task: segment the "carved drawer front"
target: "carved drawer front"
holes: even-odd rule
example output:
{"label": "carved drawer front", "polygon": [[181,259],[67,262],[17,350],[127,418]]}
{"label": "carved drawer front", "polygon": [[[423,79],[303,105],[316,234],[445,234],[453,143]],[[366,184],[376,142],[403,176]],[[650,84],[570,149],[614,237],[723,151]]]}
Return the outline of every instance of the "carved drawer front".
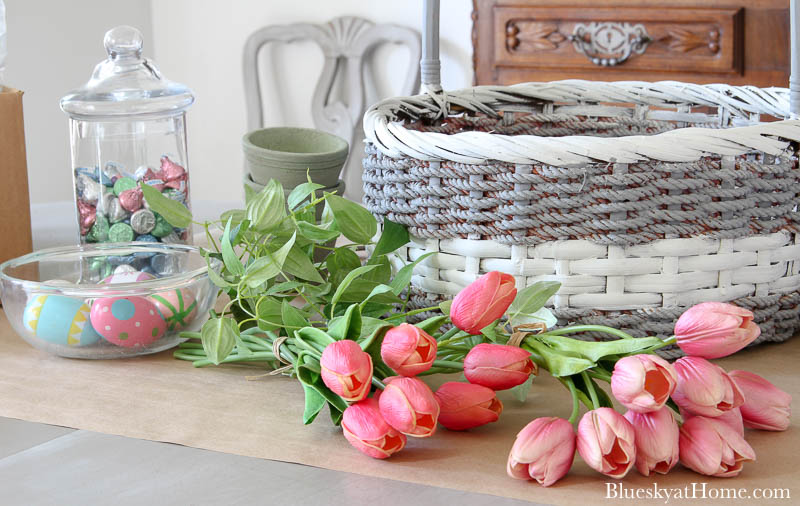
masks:
{"label": "carved drawer front", "polygon": [[603,67],[639,71],[686,71],[696,73],[742,73],[742,41],[743,29],[741,9],[733,8],[590,8],[504,7],[496,6],[494,10],[494,67],[526,67],[587,69]]}

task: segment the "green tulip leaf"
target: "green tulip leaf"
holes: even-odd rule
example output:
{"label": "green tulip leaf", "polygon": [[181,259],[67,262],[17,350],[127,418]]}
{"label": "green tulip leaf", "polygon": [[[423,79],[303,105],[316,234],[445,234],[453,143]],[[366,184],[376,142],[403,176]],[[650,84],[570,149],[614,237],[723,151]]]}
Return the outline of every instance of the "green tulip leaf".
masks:
{"label": "green tulip leaf", "polygon": [[378,267],[374,265],[368,265],[366,266],[362,266],[354,269],[347,274],[338,286],[331,300],[331,315],[335,314],[334,310],[337,303],[345,292],[357,277]]}
{"label": "green tulip leaf", "polygon": [[339,196],[331,194],[326,194],[326,199],[334,216],[336,223],[343,235],[352,241],[359,244],[368,244],[377,232],[377,222],[375,218],[368,210],[356,203]]}
{"label": "green tulip leaf", "polygon": [[328,328],[328,334],[333,338],[337,340],[349,339],[357,341],[361,334],[362,320],[359,304],[351,304],[342,316],[336,317],[330,320]]}
{"label": "green tulip leaf", "polygon": [[164,196],[160,191],[147,184],[140,184],[143,194],[145,200],[152,211],[161,215],[171,226],[179,228],[185,228],[189,227],[192,221],[192,217],[191,213],[185,205],[177,201]]}
{"label": "green tulip leaf", "polygon": [[447,322],[449,316],[443,315],[439,315],[437,316],[433,316],[414,325],[424,331],[430,335],[432,335],[439,330],[439,328]]}
{"label": "green tulip leaf", "polygon": [[222,317],[224,318],[217,317],[209,320],[203,325],[200,332],[202,345],[208,359],[217,365],[227,357],[233,349],[236,343],[236,339],[239,334],[239,329],[236,321],[230,318]]}

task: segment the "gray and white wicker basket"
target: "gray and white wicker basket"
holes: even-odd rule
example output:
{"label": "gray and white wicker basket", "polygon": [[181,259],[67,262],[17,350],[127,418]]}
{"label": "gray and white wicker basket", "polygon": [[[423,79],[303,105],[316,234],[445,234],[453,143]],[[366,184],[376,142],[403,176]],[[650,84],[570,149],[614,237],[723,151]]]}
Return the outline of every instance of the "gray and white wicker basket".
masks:
{"label": "gray and white wicker basket", "polygon": [[366,207],[375,214],[408,226],[413,243],[398,253],[397,264],[408,262],[427,252],[438,252],[420,265],[412,281],[414,305],[423,307],[451,297],[485,271],[498,270],[515,275],[519,288],[539,280],[558,280],[563,287],[549,303],[562,322],[603,324],[619,327],[635,335],[671,335],[676,317],[689,305],[708,300],[727,301],[752,309],[763,331],[759,341],[783,341],[800,329],[800,213],[800,170],[797,155],[800,121],[791,119],[789,89],[675,83],[561,81],[510,86],[482,86],[446,93],[438,86],[437,22],[428,25],[423,70],[427,94],[389,99],[373,106],[363,118],[367,143],[363,177]]}

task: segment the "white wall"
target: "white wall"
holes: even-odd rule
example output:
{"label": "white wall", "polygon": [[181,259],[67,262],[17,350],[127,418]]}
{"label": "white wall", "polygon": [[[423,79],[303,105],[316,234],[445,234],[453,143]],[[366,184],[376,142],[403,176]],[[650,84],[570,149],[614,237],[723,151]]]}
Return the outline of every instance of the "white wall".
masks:
{"label": "white wall", "polygon": [[[246,131],[246,116],[242,76],[242,51],[245,40],[254,31],[267,25],[301,22],[323,23],[339,16],[359,16],[378,23],[391,23],[421,29],[422,0],[232,0],[224,3],[213,0],[154,0],[152,6],[155,59],[165,75],[192,87],[198,99],[188,114],[188,131],[193,201],[214,199],[233,200],[241,198],[242,157],[240,145],[241,137]],[[288,99],[281,101],[274,92],[266,107],[265,126],[289,125],[313,127],[310,110],[310,98],[322,65],[322,54],[310,43],[298,43],[272,54],[277,70],[274,76],[280,89],[287,93]],[[443,64],[443,84],[447,89],[469,86],[472,80],[470,35],[472,24],[470,17],[472,2],[468,0],[444,0],[442,4],[441,49]],[[398,94],[391,85],[399,85],[407,58],[399,48],[385,48],[377,52],[378,66],[390,71],[379,90],[384,97]]]}
{"label": "white wall", "polygon": [[83,0],[72,2],[57,0],[5,0],[8,26],[8,57],[4,84],[24,91],[23,107],[25,124],[30,195],[32,204],[71,200],[73,198],[67,117],[59,108],[59,99],[72,89],[84,84],[89,78],[95,65],[106,57],[102,39],[107,30],[121,24],[136,26],[143,32],[146,51],[152,52],[150,0]]}
{"label": "white wall", "polygon": [[[72,200],[67,120],[57,104],[62,95],[87,81],[95,65],[106,56],[102,43],[105,30],[122,23],[138,27],[145,35],[145,56],[153,58],[166,78],[188,84],[197,93],[197,102],[188,112],[188,130],[193,202],[241,199],[242,156],[239,141],[247,129],[242,77],[242,47],[248,35],[262,26],[299,22],[323,23],[337,16],[357,15],[379,23],[392,23],[421,29],[422,0],[228,0],[80,0],[72,3],[61,0],[5,0],[9,27],[7,84],[26,91],[24,101],[31,200],[33,204]],[[294,45],[274,53],[278,86],[266,107],[266,125],[312,126],[309,101],[322,63],[322,55],[311,43]],[[442,0],[441,47],[443,66],[443,84],[447,89],[468,86],[471,81],[471,0]],[[387,77],[380,80],[378,95],[394,96],[408,58],[398,49],[384,48],[377,52],[375,68],[387,70]],[[287,93],[285,100],[277,100],[277,88]]]}

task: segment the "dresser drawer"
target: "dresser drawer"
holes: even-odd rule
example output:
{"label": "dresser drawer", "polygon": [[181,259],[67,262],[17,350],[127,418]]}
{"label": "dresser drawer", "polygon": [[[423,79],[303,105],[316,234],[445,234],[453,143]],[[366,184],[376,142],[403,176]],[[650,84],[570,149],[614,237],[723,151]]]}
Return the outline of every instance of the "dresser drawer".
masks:
{"label": "dresser drawer", "polygon": [[720,74],[740,74],[742,69],[743,37],[742,9],[736,8],[598,8],[498,7],[494,8],[494,65],[499,66],[531,66],[547,68],[595,69],[599,67],[619,67],[631,71],[660,71],[664,70]]}
{"label": "dresser drawer", "polygon": [[727,83],[735,85],[788,86],[790,47],[789,0],[665,0],[657,2],[642,0],[473,0],[473,62],[476,84],[511,84],[520,82],[580,79],[611,81],[624,80],[656,81],[671,80],[700,83]]}

